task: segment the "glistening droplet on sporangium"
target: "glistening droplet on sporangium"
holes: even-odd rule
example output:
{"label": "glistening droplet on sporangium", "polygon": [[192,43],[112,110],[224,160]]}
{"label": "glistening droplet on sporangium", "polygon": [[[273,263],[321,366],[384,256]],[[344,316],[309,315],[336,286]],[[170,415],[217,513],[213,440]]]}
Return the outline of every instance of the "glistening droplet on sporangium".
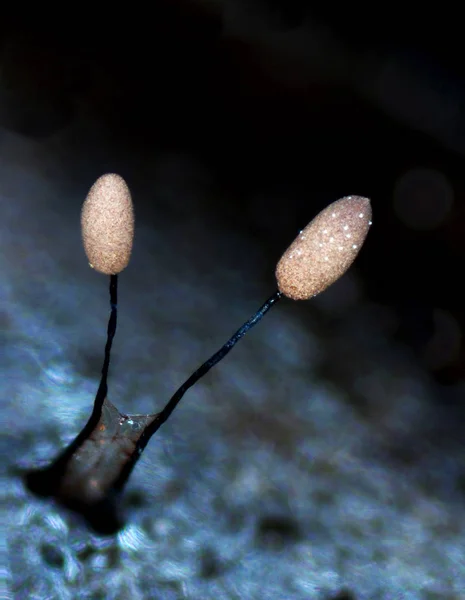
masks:
{"label": "glistening droplet on sporangium", "polygon": [[371,223],[372,213],[369,199],[361,196],[347,196],[331,204],[318,214],[297,237],[282,256],[276,268],[276,277],[279,291],[293,300],[303,300],[308,299],[322,292],[343,275],[352,264],[365,240]]}

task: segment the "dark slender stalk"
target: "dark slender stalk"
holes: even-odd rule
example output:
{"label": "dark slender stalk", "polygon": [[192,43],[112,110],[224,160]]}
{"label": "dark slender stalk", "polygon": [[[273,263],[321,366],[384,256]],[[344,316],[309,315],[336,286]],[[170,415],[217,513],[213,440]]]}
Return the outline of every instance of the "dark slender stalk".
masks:
{"label": "dark slender stalk", "polygon": [[85,426],[75,438],[48,467],[30,471],[26,473],[26,479],[29,489],[41,496],[45,496],[59,494],[60,486],[71,459],[75,453],[88,439],[97,425],[101,417],[103,404],[107,395],[108,387],[107,382],[112,342],[116,332],[117,318],[117,287],[118,279],[117,275],[111,275],[109,289],[111,310],[107,330],[107,339],[100,383],[94,402],[93,410]]}
{"label": "dark slender stalk", "polygon": [[278,291],[273,294],[251,318],[241,326],[227,342],[213,355],[198,368],[177,390],[166,405],[158,415],[154,422],[147,428],[142,437],[140,443],[140,449],[142,450],[148,442],[150,438],[158,429],[170,416],[188,389],[190,388],[214,366],[228,354],[235,345],[251,328],[257,324],[270,309],[283,295]]}
{"label": "dark slender stalk", "polygon": [[105,347],[105,353],[100,382],[94,403],[94,414],[97,410],[99,414],[108,391],[108,387],[107,383],[112,343],[116,332],[117,322],[117,299],[118,275],[110,275],[110,284],[109,288],[111,312],[109,319],[107,330],[107,339]]}

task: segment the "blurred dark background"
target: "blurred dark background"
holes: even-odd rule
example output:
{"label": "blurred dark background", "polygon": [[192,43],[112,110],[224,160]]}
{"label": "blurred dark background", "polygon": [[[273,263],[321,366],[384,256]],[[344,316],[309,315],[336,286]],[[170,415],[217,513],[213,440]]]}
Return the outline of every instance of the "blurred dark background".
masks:
{"label": "blurred dark background", "polygon": [[125,161],[145,151],[187,153],[206,165],[227,199],[205,208],[227,218],[231,225],[257,235],[273,256],[319,208],[348,192],[371,196],[376,217],[376,231],[357,263],[368,294],[375,301],[393,307],[399,315],[398,337],[417,351],[419,359],[443,385],[463,381],[465,371],[463,270],[465,221],[463,162],[465,153],[465,93],[463,47],[460,22],[450,13],[426,8],[411,15],[373,6],[358,12],[350,6],[316,5],[309,9],[305,1],[189,2],[159,0],[151,5],[150,14],[134,10],[110,11],[103,16],[78,12],[71,16],[29,14],[3,19],[1,124],[7,129],[35,139],[50,136],[75,118],[77,110],[92,114]]}
{"label": "blurred dark background", "polygon": [[[271,274],[278,257],[299,230],[325,205],[349,193],[371,197],[374,226],[354,267],[360,304],[380,307],[390,315],[385,338],[369,341],[375,347],[390,342],[395,355],[399,347],[429,387],[428,402],[437,408],[442,451],[451,441],[458,467],[453,487],[463,501],[465,494],[463,424],[465,417],[465,177],[465,95],[463,29],[459,16],[433,6],[408,13],[374,4],[357,11],[350,5],[316,4],[310,7],[302,0],[201,0],[197,1],[157,0],[144,10],[128,5],[99,14],[78,9],[51,12],[7,11],[0,24],[0,137],[12,136],[36,149],[51,148],[61,176],[76,193],[63,210],[74,215],[92,182],[106,170],[124,174],[136,199],[136,214],[148,229],[157,227],[158,211],[175,222],[178,212],[183,222],[206,223],[221,236],[229,231],[259,249],[251,264]],[[322,345],[326,337],[333,357],[315,366],[317,376],[351,389],[350,336],[358,336],[338,297],[352,290],[350,281],[315,302],[315,308],[295,307],[296,314],[305,322],[305,311],[315,311]],[[246,254],[212,237],[199,237],[191,268],[202,289],[216,289],[207,272],[219,260],[247,283],[251,277]],[[424,444],[408,431],[389,456],[396,463],[414,464],[416,449]],[[240,300],[235,291],[219,286],[214,310]],[[35,209],[22,212],[18,221],[28,230]],[[354,394],[353,402],[364,415],[373,410]],[[81,354],[91,365],[100,359],[84,349]],[[372,597],[350,587],[347,597]],[[8,143],[3,143],[1,161],[8,161]],[[460,598],[452,594],[404,597]],[[460,582],[465,581],[463,566],[456,571]],[[53,142],[67,131],[66,144]],[[348,347],[336,341],[341,330]],[[138,291],[150,285],[140,277]],[[254,297],[241,314],[253,310]],[[169,187],[173,181],[177,192],[170,196]],[[162,198],[154,192],[165,188]],[[43,177],[55,177],[50,169]],[[269,276],[270,294],[274,284]]]}

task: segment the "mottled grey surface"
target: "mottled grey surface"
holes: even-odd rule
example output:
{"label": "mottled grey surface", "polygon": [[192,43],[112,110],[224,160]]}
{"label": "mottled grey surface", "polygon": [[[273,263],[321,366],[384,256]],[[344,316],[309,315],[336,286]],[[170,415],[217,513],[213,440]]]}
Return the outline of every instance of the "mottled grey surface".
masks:
{"label": "mottled grey surface", "polygon": [[[43,600],[92,599],[328,599],[347,589],[357,600],[407,598],[452,600],[465,597],[465,507],[458,483],[465,465],[463,442],[450,436],[439,408],[433,402],[434,388],[407,351],[392,340],[395,316],[365,300],[355,269],[341,282],[312,303],[281,302],[247,338],[187,396],[169,422],[153,438],[133,474],[124,497],[128,525],[115,539],[93,536],[74,516],[28,493],[15,473],[17,468],[47,464],[79,431],[90,413],[103,355],[108,307],[107,279],[88,268],[80,242],[79,211],[88,188],[103,168],[119,171],[121,160],[90,123],[77,123],[40,144],[0,130],[1,346],[3,516],[6,544],[6,598]],[[208,213],[206,200],[213,192],[208,168],[185,156],[163,155],[140,161],[132,156],[123,173],[133,190],[136,213],[136,233],[133,260],[120,279],[119,323],[110,375],[110,398],[121,411],[155,412],[186,377],[245,321],[274,290],[273,260],[264,252],[266,228],[259,237],[232,230],[218,212]],[[84,138],[93,155],[79,154]],[[370,235],[376,236],[376,206],[373,202],[374,224]]]}

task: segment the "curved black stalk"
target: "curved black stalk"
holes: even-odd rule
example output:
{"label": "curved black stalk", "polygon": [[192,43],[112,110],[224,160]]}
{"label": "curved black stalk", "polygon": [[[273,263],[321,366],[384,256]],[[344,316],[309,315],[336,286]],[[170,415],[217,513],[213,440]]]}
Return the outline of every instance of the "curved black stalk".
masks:
{"label": "curved black stalk", "polygon": [[[100,382],[95,398],[92,412],[85,426],[77,436],[53,462],[52,464],[44,468],[29,471],[25,474],[26,484],[31,491],[40,496],[53,496],[60,495],[60,488],[71,459],[89,438],[101,419],[103,406],[108,390],[107,382],[110,362],[112,344],[116,331],[117,324],[118,280],[118,274],[110,275],[109,289],[111,310],[107,328],[107,338]],[[77,502],[75,508],[81,512],[86,512],[79,507]],[[66,505],[72,505],[73,501],[67,501]],[[93,517],[89,517],[88,521],[94,521]],[[108,503],[108,498],[105,502],[105,507]],[[102,511],[99,507],[98,512]]]}
{"label": "curved black stalk", "polygon": [[170,416],[188,389],[190,388],[214,366],[226,356],[240,339],[251,329],[256,325],[271,308],[283,295],[278,291],[273,294],[251,318],[241,326],[225,344],[213,355],[198,368],[177,390],[169,401],[158,415],[154,422],[148,427],[141,439],[140,446],[145,442],[144,447],[148,442],[150,438],[158,429]]}
{"label": "curved black stalk", "polygon": [[117,309],[118,275],[110,275],[110,285],[109,289],[110,295],[110,304],[111,310],[107,330],[107,339],[105,349],[104,362],[102,368],[100,384],[95,399],[93,413],[98,412],[100,415],[103,403],[107,395],[108,390],[108,386],[107,382],[109,369],[112,344],[116,332],[117,322]]}
{"label": "curved black stalk", "polygon": [[198,368],[177,390],[162,410],[157,414],[153,415],[154,418],[148,423],[141,435],[136,445],[135,451],[131,458],[126,464],[121,472],[121,476],[117,484],[117,489],[122,489],[138,459],[151,438],[161,426],[170,416],[186,392],[190,388],[214,366],[226,356],[240,339],[261,320],[266,313],[272,308],[282,296],[281,291],[276,291],[260,308],[249,320],[244,323],[222,347]]}

